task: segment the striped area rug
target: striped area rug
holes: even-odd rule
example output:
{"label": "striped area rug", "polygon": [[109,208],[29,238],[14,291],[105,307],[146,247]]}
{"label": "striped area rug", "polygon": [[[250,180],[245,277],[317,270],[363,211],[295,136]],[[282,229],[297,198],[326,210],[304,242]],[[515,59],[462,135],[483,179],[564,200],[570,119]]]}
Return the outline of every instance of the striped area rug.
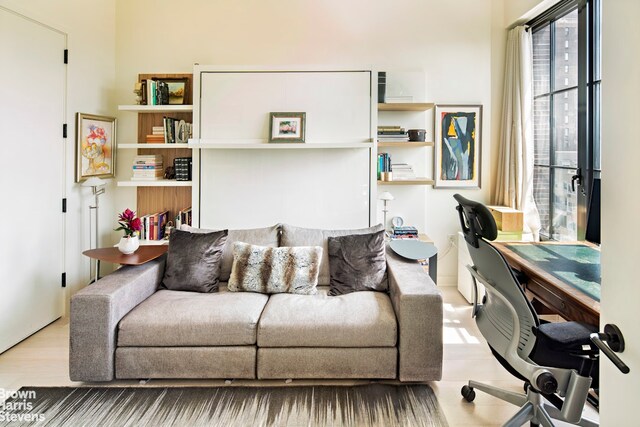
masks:
{"label": "striped area rug", "polygon": [[448,424],[429,385],[413,385],[399,386],[374,384],[350,387],[342,386],[234,387],[204,388],[198,387],[164,388],[64,388],[26,387],[19,390],[23,396],[9,399],[0,405],[0,426],[147,426],[151,427],[168,426],[336,426],[423,426],[444,427]]}

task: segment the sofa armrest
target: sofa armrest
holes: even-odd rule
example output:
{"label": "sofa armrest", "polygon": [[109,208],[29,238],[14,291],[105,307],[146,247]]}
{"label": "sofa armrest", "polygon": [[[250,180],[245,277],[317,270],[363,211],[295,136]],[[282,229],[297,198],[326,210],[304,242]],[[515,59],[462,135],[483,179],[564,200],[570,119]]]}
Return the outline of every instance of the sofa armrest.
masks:
{"label": "sofa armrest", "polygon": [[163,278],[166,255],[158,259],[139,266],[125,266],[110,274],[78,292],[71,298],[70,311],[70,352],[69,357],[70,379],[74,381],[110,381],[114,379],[114,358],[116,346],[118,323],[125,315],[155,292]]}
{"label": "sofa armrest", "polygon": [[399,356],[399,373],[398,377],[400,381],[423,381],[440,380],[442,375],[443,347],[443,303],[441,293],[424,269],[415,261],[404,259],[388,248],[386,252],[390,297],[398,321],[399,331],[398,342]]}

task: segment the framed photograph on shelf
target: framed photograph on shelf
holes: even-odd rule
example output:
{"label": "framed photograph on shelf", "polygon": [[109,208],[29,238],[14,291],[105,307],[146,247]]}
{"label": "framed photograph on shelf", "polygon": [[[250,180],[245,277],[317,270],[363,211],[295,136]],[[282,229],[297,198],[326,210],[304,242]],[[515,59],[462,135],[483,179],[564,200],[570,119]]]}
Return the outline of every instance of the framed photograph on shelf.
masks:
{"label": "framed photograph on shelf", "polygon": [[269,143],[305,143],[306,112],[271,112],[270,115]]}
{"label": "framed photograph on shelf", "polygon": [[76,120],[76,182],[80,182],[92,177],[111,178],[115,177],[116,157],[116,118],[112,117],[94,115],[81,113],[77,113]]}
{"label": "framed photograph on shelf", "polygon": [[166,78],[164,79],[158,79],[165,83],[168,88],[168,105],[181,105],[185,103],[185,96],[187,84],[187,78]]}
{"label": "framed photograph on shelf", "polygon": [[481,160],[482,110],[482,105],[435,105],[435,120],[434,131],[435,135],[434,166],[434,188],[480,188]]}

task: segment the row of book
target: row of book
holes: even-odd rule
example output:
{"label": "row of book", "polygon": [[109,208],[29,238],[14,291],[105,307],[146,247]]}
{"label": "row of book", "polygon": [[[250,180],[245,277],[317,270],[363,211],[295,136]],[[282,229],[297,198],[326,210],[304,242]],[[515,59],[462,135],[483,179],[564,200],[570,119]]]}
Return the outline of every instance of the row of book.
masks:
{"label": "row of book", "polygon": [[378,153],[377,170],[377,178],[378,180],[382,179],[382,175],[387,173],[392,172],[391,155],[390,157],[389,153],[384,152],[382,153]]}
{"label": "row of book", "polygon": [[133,169],[132,180],[137,181],[162,180],[164,175],[163,160],[162,155],[135,155],[132,168]]}
{"label": "row of book", "polygon": [[167,211],[157,213],[148,215],[141,216],[141,222],[140,239],[147,240],[162,240],[165,236],[165,227],[169,221],[169,212]]}
{"label": "row of book", "polygon": [[179,229],[183,224],[191,226],[192,224],[192,208],[190,207],[183,210],[180,210],[177,214],[175,220],[175,227]]}
{"label": "row of book", "polygon": [[146,136],[146,143],[186,143],[192,136],[192,124],[180,119],[164,116],[162,126],[152,126],[152,133]]}
{"label": "row of book", "polygon": [[382,126],[378,126],[377,131],[378,142],[408,142],[409,138],[408,134],[406,130],[400,126],[392,125],[384,126],[380,125]]}
{"label": "row of book", "polygon": [[392,163],[391,168],[393,172],[393,181],[400,180],[412,180],[416,179],[416,175],[413,169],[412,165],[405,163]]}

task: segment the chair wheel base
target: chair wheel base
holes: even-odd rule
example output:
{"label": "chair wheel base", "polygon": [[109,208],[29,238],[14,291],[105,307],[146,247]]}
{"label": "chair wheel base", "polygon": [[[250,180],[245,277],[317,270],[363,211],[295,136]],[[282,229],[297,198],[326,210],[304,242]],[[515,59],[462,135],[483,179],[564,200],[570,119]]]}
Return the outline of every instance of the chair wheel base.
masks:
{"label": "chair wheel base", "polygon": [[461,392],[462,397],[468,402],[472,402],[475,398],[476,394],[473,388],[467,385],[466,385],[462,387]]}

